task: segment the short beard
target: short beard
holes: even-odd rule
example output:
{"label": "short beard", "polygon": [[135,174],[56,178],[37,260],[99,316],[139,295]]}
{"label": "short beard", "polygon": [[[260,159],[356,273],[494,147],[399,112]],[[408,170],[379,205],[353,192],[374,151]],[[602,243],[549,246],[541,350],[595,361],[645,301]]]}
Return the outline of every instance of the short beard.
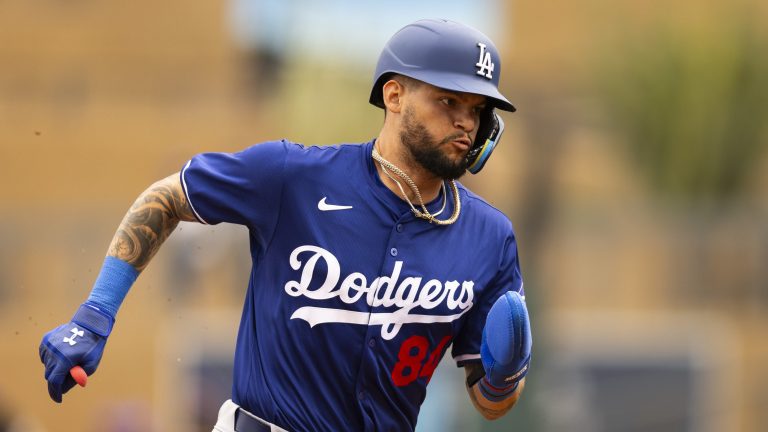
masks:
{"label": "short beard", "polygon": [[408,150],[413,159],[424,168],[436,176],[443,179],[454,180],[464,175],[468,165],[466,157],[455,163],[440,150],[443,145],[466,135],[462,133],[452,135],[436,143],[436,139],[428,132],[424,126],[415,120],[412,109],[406,108],[403,114],[403,127],[400,133],[400,140]]}

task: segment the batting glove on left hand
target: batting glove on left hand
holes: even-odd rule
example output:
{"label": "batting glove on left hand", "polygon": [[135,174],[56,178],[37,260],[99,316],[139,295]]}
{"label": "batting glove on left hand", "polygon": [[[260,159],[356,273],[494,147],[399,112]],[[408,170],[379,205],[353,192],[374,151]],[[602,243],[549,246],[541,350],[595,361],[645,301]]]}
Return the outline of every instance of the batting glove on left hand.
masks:
{"label": "batting glove on left hand", "polygon": [[70,375],[70,369],[79,364],[89,376],[94,373],[101,359],[106,342],[114,323],[114,317],[90,303],[85,303],[77,310],[70,323],[62,325],[45,334],[39,348],[40,359],[45,366],[45,378],[48,383],[49,396],[57,403],[62,403],[62,395],[71,389],[77,383]]}
{"label": "batting glove on left hand", "polygon": [[490,400],[497,401],[503,400],[512,394],[527,373],[531,356],[532,338],[528,313],[524,299],[517,292],[509,291],[499,298],[494,304],[488,314],[482,336],[481,347],[481,358],[486,375],[479,383],[480,389],[485,397]]}

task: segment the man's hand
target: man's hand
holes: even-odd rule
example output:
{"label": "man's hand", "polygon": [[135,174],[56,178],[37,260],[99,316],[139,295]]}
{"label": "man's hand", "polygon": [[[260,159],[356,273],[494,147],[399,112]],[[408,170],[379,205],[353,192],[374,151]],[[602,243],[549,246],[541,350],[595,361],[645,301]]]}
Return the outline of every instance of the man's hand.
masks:
{"label": "man's hand", "polygon": [[57,403],[61,403],[63,394],[70,390],[76,383],[70,373],[71,368],[77,365],[82,367],[88,376],[94,373],[101,359],[106,342],[114,323],[114,318],[109,314],[93,304],[85,303],[76,312],[70,323],[60,326],[45,334],[40,345],[39,352],[40,358],[45,366],[45,378],[48,383],[49,396]]}
{"label": "man's hand", "polygon": [[486,324],[482,334],[481,351],[481,360],[486,374],[478,384],[484,397],[491,401],[500,401],[510,396],[527,373],[531,355],[532,340],[529,317],[525,301],[517,292],[509,291],[497,300],[487,315]]}

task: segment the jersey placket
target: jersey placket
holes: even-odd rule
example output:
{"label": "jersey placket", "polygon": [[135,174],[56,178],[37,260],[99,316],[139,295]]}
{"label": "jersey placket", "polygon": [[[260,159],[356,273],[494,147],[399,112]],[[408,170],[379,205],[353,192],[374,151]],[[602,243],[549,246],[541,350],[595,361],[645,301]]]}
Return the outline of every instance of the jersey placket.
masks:
{"label": "jersey placket", "polygon": [[[381,349],[383,341],[382,337],[383,329],[382,325],[371,324],[371,314],[377,312],[375,306],[370,306],[369,313],[369,323],[365,337],[366,342],[364,351],[362,355],[356,386],[356,395],[362,414],[366,431],[380,430],[383,425],[376,425],[374,419],[374,408],[370,393],[370,389],[379,387],[374,380],[384,375],[389,379],[389,370],[377,370],[377,350]],[[400,215],[391,228],[388,240],[385,246],[385,252],[378,273],[380,275],[387,275],[395,266],[396,261],[402,261],[400,245],[406,234],[406,224],[414,220],[413,214],[409,211]],[[379,297],[380,283],[374,294],[375,299]]]}

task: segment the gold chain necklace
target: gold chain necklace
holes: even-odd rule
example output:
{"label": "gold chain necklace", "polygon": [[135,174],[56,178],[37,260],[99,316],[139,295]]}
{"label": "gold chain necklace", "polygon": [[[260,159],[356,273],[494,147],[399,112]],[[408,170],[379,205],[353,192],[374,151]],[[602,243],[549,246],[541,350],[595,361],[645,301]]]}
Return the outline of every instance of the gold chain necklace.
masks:
{"label": "gold chain necklace", "polygon": [[[384,173],[392,180],[396,183],[402,194],[415,216],[426,220],[431,223],[443,226],[453,224],[458,219],[461,208],[461,204],[457,186],[455,180],[451,180],[451,189],[455,204],[453,213],[448,219],[440,220],[435,217],[444,210],[447,199],[447,194],[445,188],[445,183],[442,184],[442,189],[444,196],[443,208],[433,215],[428,211],[418,188],[411,178],[404,172],[396,166],[382,157],[374,147],[372,151],[372,156],[380,165]],[[419,202],[420,206],[422,210],[418,210],[410,200],[404,190],[401,184],[389,173],[391,171],[403,179],[414,193]]]}

